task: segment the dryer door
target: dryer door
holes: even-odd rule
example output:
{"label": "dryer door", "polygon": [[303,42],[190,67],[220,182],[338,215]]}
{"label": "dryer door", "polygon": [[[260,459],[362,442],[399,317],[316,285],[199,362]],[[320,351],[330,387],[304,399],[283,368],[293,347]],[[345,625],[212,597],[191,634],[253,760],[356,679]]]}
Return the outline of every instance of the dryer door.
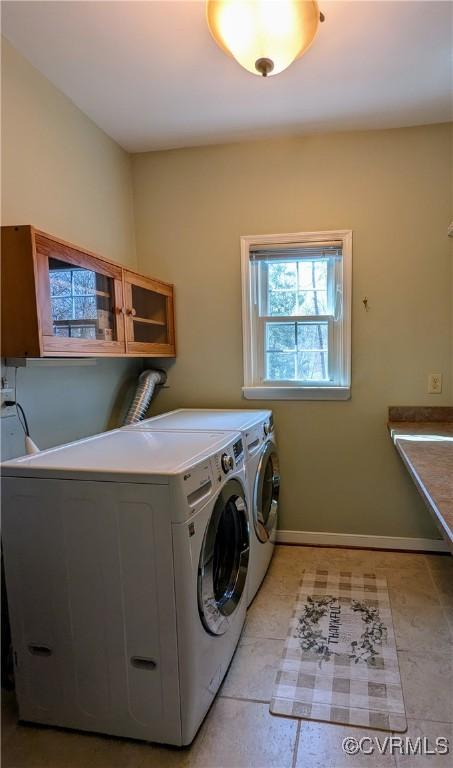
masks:
{"label": "dryer door", "polygon": [[255,480],[253,507],[254,526],[256,534],[259,540],[264,543],[268,541],[276,524],[280,484],[279,463],[275,445],[270,440],[266,445],[261,457],[258,467]]}
{"label": "dryer door", "polygon": [[249,556],[249,537],[247,509],[244,490],[239,480],[231,479],[224,485],[217,498],[204,537],[198,569],[198,603],[200,616],[205,627],[211,634],[222,635],[228,628],[228,617],[234,613],[244,591],[247,573]]}

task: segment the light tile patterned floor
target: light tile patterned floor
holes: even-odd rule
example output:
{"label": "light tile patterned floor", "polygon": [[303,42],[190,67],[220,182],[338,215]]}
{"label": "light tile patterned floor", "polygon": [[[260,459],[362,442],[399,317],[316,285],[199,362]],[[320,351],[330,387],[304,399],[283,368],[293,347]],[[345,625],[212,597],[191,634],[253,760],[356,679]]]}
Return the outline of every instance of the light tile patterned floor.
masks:
{"label": "light tile patterned floor", "polygon": [[[2,707],[2,768],[344,768],[403,768],[407,766],[441,768],[453,765],[453,558],[448,556],[405,554],[371,551],[279,546],[258,596],[250,608],[242,637],[228,674],[217,698],[192,746],[181,750],[98,736],[16,724],[14,697],[6,695]],[[344,737],[386,736],[369,730],[271,716],[268,709],[274,677],[302,569],[315,566],[330,568],[366,569],[385,575],[388,580],[409,726],[408,736],[426,736],[432,746],[439,735],[450,739],[450,754],[445,756],[395,756],[378,754],[349,756],[343,754],[341,744]]]}

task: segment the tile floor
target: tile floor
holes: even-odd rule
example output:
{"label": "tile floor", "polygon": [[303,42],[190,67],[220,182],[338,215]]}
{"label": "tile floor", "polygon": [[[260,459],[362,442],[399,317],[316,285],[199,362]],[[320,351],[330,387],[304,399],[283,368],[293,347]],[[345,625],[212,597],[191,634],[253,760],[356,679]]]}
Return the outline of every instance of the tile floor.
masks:
{"label": "tile floor", "polygon": [[[6,696],[2,705],[2,768],[271,768],[368,768],[445,767],[453,765],[453,557],[351,550],[279,546],[261,589],[249,611],[241,640],[229,671],[217,698],[192,746],[182,750],[42,727],[18,725],[15,718],[14,696]],[[445,756],[408,756],[392,755],[347,756],[342,753],[341,742],[345,736],[386,736],[382,732],[271,716],[268,710],[275,670],[283,644],[301,571],[316,565],[321,567],[361,569],[365,567],[388,577],[410,737],[427,736],[431,745],[439,735],[450,740],[450,754]]]}

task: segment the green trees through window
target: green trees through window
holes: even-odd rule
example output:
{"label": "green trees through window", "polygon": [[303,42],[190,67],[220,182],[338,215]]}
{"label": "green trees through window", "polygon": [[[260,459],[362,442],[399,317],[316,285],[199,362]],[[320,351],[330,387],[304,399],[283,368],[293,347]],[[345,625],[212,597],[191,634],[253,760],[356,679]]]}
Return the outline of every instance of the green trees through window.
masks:
{"label": "green trees through window", "polygon": [[328,259],[303,259],[297,260],[262,263],[261,268],[265,270],[264,281],[267,287],[262,314],[266,316],[265,329],[265,379],[275,381],[293,380],[310,381],[325,381],[329,378],[328,363],[328,320],[323,318],[332,313],[328,280],[329,276]]}

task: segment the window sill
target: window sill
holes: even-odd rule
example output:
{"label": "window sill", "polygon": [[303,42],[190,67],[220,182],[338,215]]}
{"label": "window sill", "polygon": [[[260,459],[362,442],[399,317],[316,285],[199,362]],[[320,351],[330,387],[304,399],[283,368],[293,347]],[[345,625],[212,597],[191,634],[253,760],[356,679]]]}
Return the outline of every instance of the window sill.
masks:
{"label": "window sill", "polygon": [[252,400],[343,400],[341,401],[349,400],[351,396],[351,390],[350,386],[327,387],[304,387],[254,386],[249,386],[242,389],[244,398]]}

